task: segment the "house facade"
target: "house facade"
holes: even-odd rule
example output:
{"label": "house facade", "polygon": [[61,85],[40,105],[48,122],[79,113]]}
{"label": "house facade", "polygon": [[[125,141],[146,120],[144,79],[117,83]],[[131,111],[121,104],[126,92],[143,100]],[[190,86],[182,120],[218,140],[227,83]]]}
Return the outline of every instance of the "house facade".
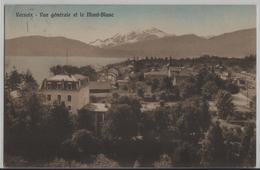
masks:
{"label": "house facade", "polygon": [[192,75],[191,71],[187,69],[179,67],[167,67],[167,69],[163,69],[156,71],[152,71],[145,73],[144,74],[144,78],[150,80],[156,79],[160,81],[161,81],[165,78],[168,77],[172,79],[172,85],[175,86],[179,84],[186,79]]}
{"label": "house facade", "polygon": [[81,75],[78,74],[74,75],[56,75],[46,79],[44,79],[40,89],[41,94],[43,94],[45,104],[47,104],[51,105],[55,102],[58,104],[64,103],[68,110],[74,114],[77,114],[77,110],[80,109],[89,102],[89,81],[88,77]]}

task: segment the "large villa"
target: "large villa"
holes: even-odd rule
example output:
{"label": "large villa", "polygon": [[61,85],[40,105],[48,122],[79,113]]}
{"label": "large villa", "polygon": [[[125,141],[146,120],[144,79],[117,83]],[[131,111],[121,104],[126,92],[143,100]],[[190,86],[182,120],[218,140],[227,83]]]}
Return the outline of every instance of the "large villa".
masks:
{"label": "large villa", "polygon": [[77,113],[77,110],[81,108],[85,105],[89,103],[89,81],[88,77],[82,75],[76,74],[74,75],[56,75],[51,77],[44,80],[41,86],[40,90],[44,97],[46,105],[47,104],[54,104],[52,103],[56,102],[59,104],[63,102],[69,110],[73,113]]}

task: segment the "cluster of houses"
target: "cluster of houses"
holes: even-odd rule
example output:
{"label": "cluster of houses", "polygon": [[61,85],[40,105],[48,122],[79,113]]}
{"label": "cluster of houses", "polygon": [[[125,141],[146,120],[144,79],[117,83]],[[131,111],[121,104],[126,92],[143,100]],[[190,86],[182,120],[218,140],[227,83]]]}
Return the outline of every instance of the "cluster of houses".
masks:
{"label": "cluster of houses", "polygon": [[251,73],[245,72],[247,71],[236,72],[232,72],[232,73],[227,71],[223,71],[217,68],[220,68],[216,66],[215,67],[215,73],[223,80],[230,80],[240,88],[243,89],[248,89],[246,88],[254,89],[256,86],[256,75]]}
{"label": "cluster of houses", "polygon": [[[88,77],[78,74],[71,75],[69,74],[57,75],[44,79],[40,88],[40,93],[43,96],[45,104],[50,105],[55,103],[59,104],[64,103],[65,105],[72,114],[77,114],[80,109],[90,110],[93,114],[96,133],[100,133],[101,124],[104,123],[106,113],[109,109],[111,105],[109,101],[113,98],[113,92],[117,91],[121,95],[129,94],[136,95],[130,88],[127,88],[131,82],[131,75],[133,72],[133,65],[129,64],[127,67],[121,68],[125,70],[113,67],[106,70],[106,71],[99,74],[100,76],[97,81],[90,81]],[[153,68],[144,73],[144,80],[152,80],[156,79],[161,82],[165,77],[170,77],[172,81],[172,87],[177,85],[189,77],[193,76],[195,74],[191,68],[177,67],[169,64],[160,69]],[[240,87],[251,86],[255,89],[255,75],[245,72],[231,74],[216,66],[216,73],[224,80],[231,79]],[[144,100],[150,94],[151,96],[151,87],[141,81],[137,81],[135,84],[136,88],[144,87]],[[11,96],[20,96],[16,91],[11,92]],[[144,109],[149,109],[151,105],[144,105]]]}
{"label": "cluster of houses", "polygon": [[[109,110],[110,104],[106,99],[112,98],[112,94],[114,88],[121,89],[128,86],[130,80],[128,76],[122,79],[119,79],[119,70],[115,68],[111,68],[107,70],[106,79],[100,79],[97,81],[89,81],[88,77],[81,75],[77,74],[73,75],[68,74],[60,75],[55,75],[49,78],[44,79],[40,88],[40,92],[44,98],[45,104],[51,105],[55,103],[59,104],[64,103],[65,105],[72,114],[77,114],[78,110],[84,108],[92,111],[94,118],[95,116],[96,133],[99,133],[100,129],[100,125],[104,122],[105,113]],[[143,74],[146,79],[151,79],[155,78],[160,80],[165,77],[174,77],[172,83],[174,85],[175,85],[184,78],[190,76],[191,73],[185,72],[183,68],[174,68],[169,66],[165,69],[160,71],[151,70],[151,71]]]}

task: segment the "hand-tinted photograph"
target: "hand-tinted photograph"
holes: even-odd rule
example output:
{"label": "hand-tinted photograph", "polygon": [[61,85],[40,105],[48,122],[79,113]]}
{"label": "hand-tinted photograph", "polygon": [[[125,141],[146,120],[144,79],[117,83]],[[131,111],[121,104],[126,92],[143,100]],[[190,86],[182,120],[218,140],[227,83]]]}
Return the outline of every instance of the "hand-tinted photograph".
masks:
{"label": "hand-tinted photograph", "polygon": [[4,160],[4,167],[11,167],[121,168],[132,168],[145,167],[152,168],[203,167],[256,167],[256,5],[53,5],[13,5],[4,5]]}

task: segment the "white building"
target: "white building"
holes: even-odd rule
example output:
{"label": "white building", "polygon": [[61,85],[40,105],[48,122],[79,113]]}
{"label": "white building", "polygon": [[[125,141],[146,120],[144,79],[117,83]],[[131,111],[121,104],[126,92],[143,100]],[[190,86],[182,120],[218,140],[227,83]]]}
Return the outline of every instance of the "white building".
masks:
{"label": "white building", "polygon": [[59,105],[63,102],[64,102],[66,106],[72,113],[76,114],[78,109],[80,109],[89,102],[89,78],[82,75],[77,74],[75,75],[56,75],[52,77],[48,78],[44,80],[40,89],[40,90],[43,95],[45,100],[45,104],[52,104],[56,101]]}

